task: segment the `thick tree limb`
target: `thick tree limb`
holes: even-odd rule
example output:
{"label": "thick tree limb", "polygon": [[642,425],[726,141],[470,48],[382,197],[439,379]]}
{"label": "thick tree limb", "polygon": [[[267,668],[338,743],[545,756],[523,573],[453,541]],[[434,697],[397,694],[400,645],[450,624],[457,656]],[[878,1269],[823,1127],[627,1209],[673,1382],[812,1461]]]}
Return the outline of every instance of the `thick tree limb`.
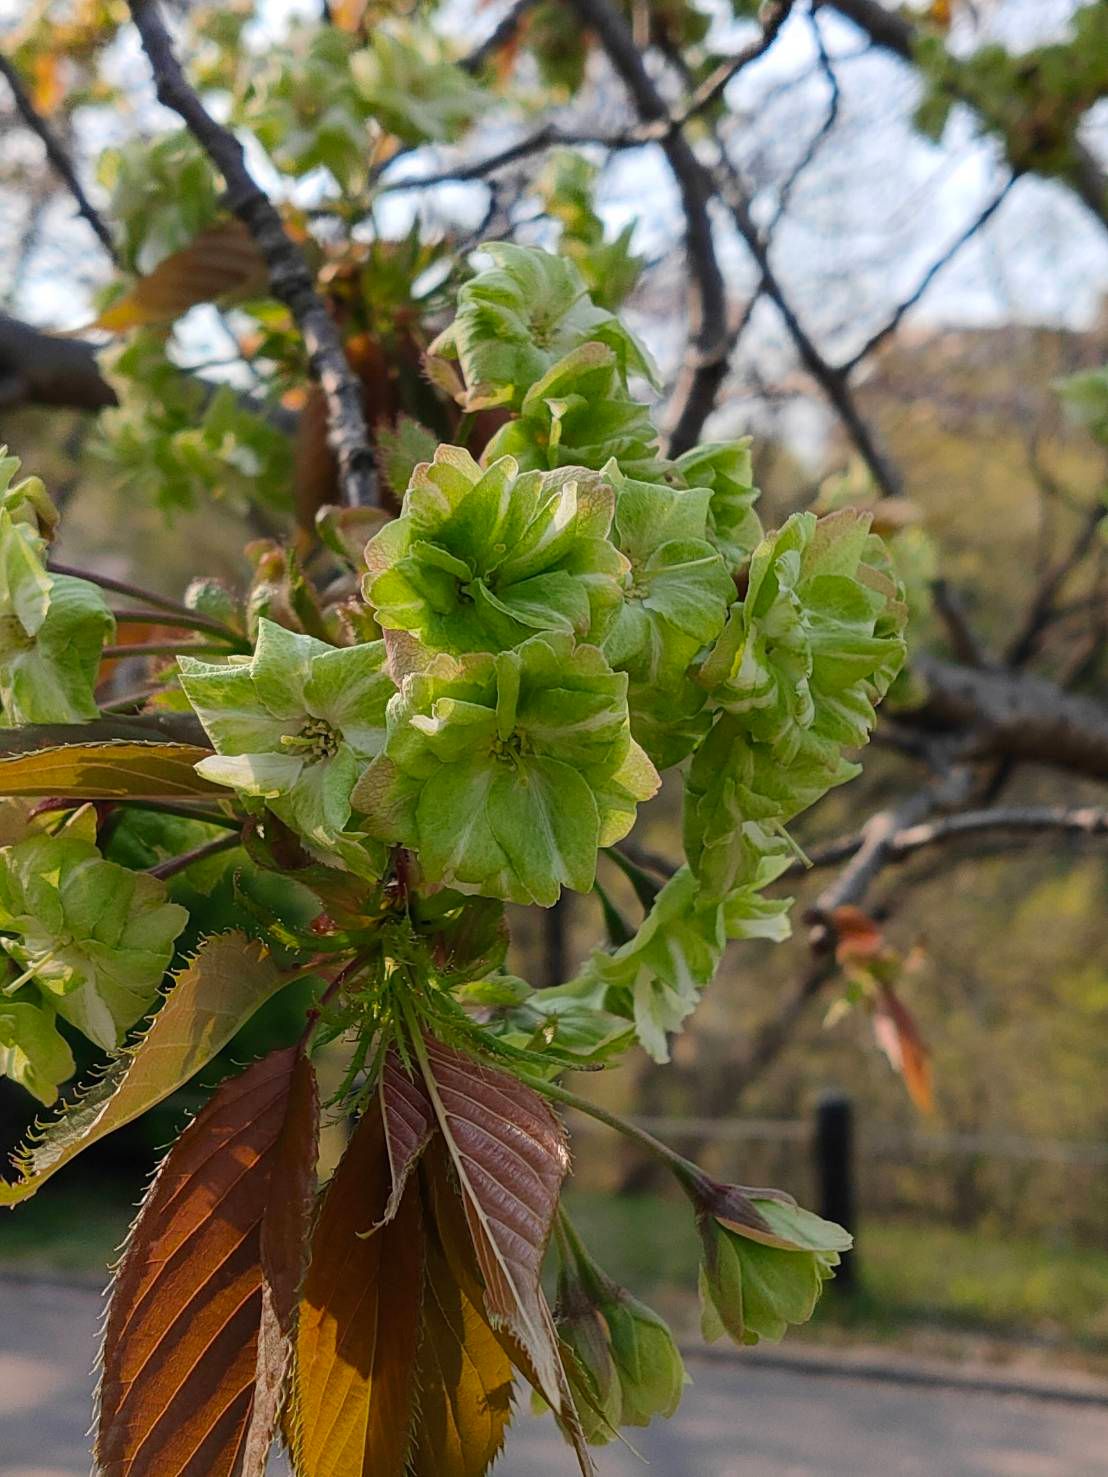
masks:
{"label": "thick tree limb", "polygon": [[131,12],[154,75],[158,100],[179,115],[225,179],[228,207],[246,226],[266,260],[273,294],[289,308],[304,340],[311,372],[323,391],[327,407],[328,441],[336,457],[343,502],[354,506],[375,502],[375,467],[362,408],[360,386],[347,361],[339,332],[316,288],[301,248],[287,233],[278,211],[251,177],[239,139],[213,119],[185,77],[155,0],[129,0]]}
{"label": "thick tree limb", "polygon": [[0,54],[0,70],[10,87],[16,107],[25,124],[42,141],[48,162],[65,185],[75,202],[79,213],[89,225],[113,262],[117,262],[115,246],[109,230],[87,196],[67,154],[47,120],[38,112],[16,69],[10,60]]}
{"label": "thick tree limb", "polygon": [[916,653],[911,666],[929,690],[923,705],[904,716],[915,725],[938,731],[960,731],[969,735],[969,750],[975,757],[987,756],[1042,763],[1098,779],[1108,779],[1108,709],[1089,698],[1072,693],[1036,675],[958,666],[925,653]]}
{"label": "thick tree limb", "polygon": [[25,404],[55,406],[88,411],[95,411],[117,403],[115,392],[102,376],[97,365],[95,346],[81,340],[53,336],[0,312],[0,408]]}
{"label": "thick tree limb", "polygon": [[[823,0],[828,8],[836,10],[866,34],[875,45],[896,55],[905,61],[914,62],[920,33],[902,11],[888,9],[878,0]],[[1050,176],[1069,186],[1104,227],[1108,230],[1108,181],[1099,163],[1079,141],[1074,141],[1076,172],[1072,179]],[[1015,174],[1030,172],[1007,149]],[[952,88],[950,94],[976,111],[973,101]]]}

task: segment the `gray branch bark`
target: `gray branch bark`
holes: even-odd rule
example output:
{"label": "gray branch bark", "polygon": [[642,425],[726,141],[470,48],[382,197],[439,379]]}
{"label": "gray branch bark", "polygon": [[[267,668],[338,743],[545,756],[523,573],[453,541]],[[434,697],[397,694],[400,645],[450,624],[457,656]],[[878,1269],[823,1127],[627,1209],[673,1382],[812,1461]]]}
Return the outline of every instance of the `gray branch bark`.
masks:
{"label": "gray branch bark", "polygon": [[182,71],[155,0],[130,0],[130,10],[153,72],[159,101],[178,114],[224,177],[229,208],[246,225],[268,264],[271,290],[289,308],[304,340],[312,376],[319,383],[326,401],[329,443],[336,457],[343,501],[352,506],[374,503],[376,492],[375,466],[363,412],[360,386],[348,363],[339,332],[315,286],[310,269],[297,243],[288,235],[278,211],[252,178],[239,140],[211,117]]}

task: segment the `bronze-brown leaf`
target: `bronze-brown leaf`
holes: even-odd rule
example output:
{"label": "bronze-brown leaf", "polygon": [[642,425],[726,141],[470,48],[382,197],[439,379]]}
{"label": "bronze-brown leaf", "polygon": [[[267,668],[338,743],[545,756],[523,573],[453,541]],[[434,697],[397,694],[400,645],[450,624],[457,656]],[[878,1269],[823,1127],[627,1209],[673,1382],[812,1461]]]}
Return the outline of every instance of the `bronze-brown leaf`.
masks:
{"label": "bronze-brown leaf", "polygon": [[426,1266],[418,1369],[419,1409],[409,1460],[411,1477],[482,1477],[500,1452],[511,1413],[513,1370],[507,1352],[485,1316],[479,1272],[456,1192],[448,1185],[440,1155],[431,1153],[421,1174],[426,1198]]}
{"label": "bronze-brown leaf", "polygon": [[391,1185],[382,1118],[375,1103],[364,1115],[325,1194],[301,1302],[296,1367],[285,1427],[298,1477],[404,1477],[414,1411],[424,1252],[420,1199],[413,1181],[393,1220],[380,1226]]}
{"label": "bronze-brown leaf", "polygon": [[875,1039],[892,1066],[901,1076],[907,1091],[917,1109],[924,1113],[932,1113],[934,1109],[933,1077],[930,1052],[920,1032],[914,1017],[889,985],[881,984],[874,1007],[873,1026]]}
{"label": "bronze-brown leaf", "polygon": [[516,1341],[528,1360],[528,1376],[559,1418],[576,1451],[581,1469],[587,1475],[594,1471],[576,1414],[559,1352],[552,1317],[541,1287],[541,1269],[569,1160],[563,1127],[545,1101],[516,1078],[426,1036],[416,1047],[435,1112],[461,1192],[466,1218],[484,1285],[485,1309],[493,1325]]}
{"label": "bronze-brown leaf", "polygon": [[93,327],[119,333],[142,325],[171,322],[194,306],[265,291],[268,278],[265,262],[245,226],[237,220],[216,223],[204,229],[186,246],[164,258],[148,275],[139,278],[130,289],[102,312]]}
{"label": "bronze-brown leaf", "polygon": [[291,1343],[314,1184],[318,1116],[314,1072],[295,1048],[273,1052],[241,1075],[224,1082],[167,1156],[147,1196],[118,1269],[105,1330],[95,1450],[98,1474],[114,1477],[261,1477],[275,1427]]}
{"label": "bronze-brown leaf", "polygon": [[434,1109],[423,1081],[409,1072],[393,1049],[386,1056],[378,1088],[381,1113],[384,1129],[390,1179],[389,1197],[383,1215],[383,1220],[390,1220],[395,1215],[410,1175],[431,1137],[434,1127]]}

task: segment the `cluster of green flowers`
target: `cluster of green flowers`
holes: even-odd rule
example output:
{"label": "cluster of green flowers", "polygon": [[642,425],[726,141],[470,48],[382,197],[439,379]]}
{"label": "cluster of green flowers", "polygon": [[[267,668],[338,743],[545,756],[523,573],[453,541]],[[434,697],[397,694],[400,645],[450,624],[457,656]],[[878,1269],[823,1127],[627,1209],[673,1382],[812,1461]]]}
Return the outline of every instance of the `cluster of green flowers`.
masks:
{"label": "cluster of green flowers", "polygon": [[46,563],[46,548],[58,518],[40,479],[33,477],[12,483],[21,463],[0,446],[0,711],[6,724],[81,722],[96,717],[98,710],[93,694],[102,647],[114,631],[114,621],[98,589],[84,580],[49,572]]}
{"label": "cluster of green flowers", "polygon": [[[204,777],[234,789],[246,810],[270,808],[322,862],[370,880],[384,875],[390,846],[412,853],[427,884],[507,901],[553,905],[563,887],[592,889],[600,851],[625,837],[665,769],[684,764],[686,864],[658,894],[638,931],[613,951],[598,949],[571,982],[504,1010],[501,1028],[511,1036],[529,1007],[548,1023],[570,1017],[581,1051],[638,1041],[658,1060],[716,970],[728,938],[786,936],[788,902],[762,896],[796,854],[785,829],[793,817],[857,771],[844,752],[865,744],[878,702],[903,662],[905,606],[868,516],[845,508],[821,519],[805,512],[763,537],[746,441],[702,446],[668,461],[631,382],[654,375],[647,353],[612,313],[594,303],[574,263],[538,250],[498,244],[460,293],[457,315],[431,352],[465,408],[504,407],[513,413],[477,461],[460,446],[442,446],[412,471],[399,517],[379,527],[360,558],[366,614],[336,644],[260,616],[252,656],[180,663],[180,684],[217,752],[198,766]],[[4,494],[0,546],[12,641],[49,650],[51,680],[8,655],[0,667],[10,720],[41,719],[42,694],[67,694],[65,717],[91,717],[96,656],[111,619],[94,590],[43,574],[35,497],[26,483]],[[64,624],[71,600],[81,604],[63,653],[49,647],[50,620]],[[591,1043],[580,1025],[590,1012],[597,1025]]]}

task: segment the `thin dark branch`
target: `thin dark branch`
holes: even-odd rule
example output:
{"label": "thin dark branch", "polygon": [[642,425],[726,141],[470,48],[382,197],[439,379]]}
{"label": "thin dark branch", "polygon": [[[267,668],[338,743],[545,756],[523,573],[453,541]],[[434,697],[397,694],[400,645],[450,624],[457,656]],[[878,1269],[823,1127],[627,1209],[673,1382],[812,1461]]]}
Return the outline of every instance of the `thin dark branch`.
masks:
{"label": "thin dark branch", "polygon": [[932,591],[935,609],[946,629],[952,652],[958,661],[973,667],[986,666],[986,658],[976,634],[971,626],[960,594],[944,578],[934,580]]}
{"label": "thin dark branch", "polygon": [[[824,0],[825,4],[850,20],[877,46],[887,50],[908,62],[915,62],[920,32],[900,9],[888,8],[878,0]],[[1108,186],[1102,166],[1078,139],[1072,145],[1075,168],[1072,176],[1061,175],[1056,177],[1071,188],[1103,226],[1108,227]],[[974,99],[964,95],[955,83],[948,88],[950,95],[977,111],[981,111]],[[1027,172],[1022,167],[1009,140],[1004,139],[1005,147],[1016,173]]]}
{"label": "thin dark branch", "polygon": [[527,13],[534,7],[538,0],[516,0],[488,37],[459,62],[460,68],[474,76],[500,51],[513,42]]}
{"label": "thin dark branch", "polygon": [[669,127],[678,129],[719,100],[729,85],[740,72],[770,50],[792,9],[793,0],[773,0],[763,8],[761,18],[761,35],[734,56],[721,62],[695,90],[683,109],[673,115]]}
{"label": "thin dark branch", "polygon": [[668,107],[648,73],[641,54],[622,15],[606,0],[567,0],[581,23],[595,33],[611,64],[630,95],[641,123],[660,125],[659,142],[679,189],[685,220],[685,245],[689,271],[688,302],[690,345],[674,397],[674,412],[669,429],[668,452],[675,456],[694,444],[715,401],[728,367],[730,348],[727,293],[715,246],[709,207],[715,192],[711,176],[700,163],[680,128],[674,127]]}
{"label": "thin dark branch", "polygon": [[828,83],[828,107],[822,123],[811,139],[805,151],[784,182],[778,194],[777,206],[765,232],[767,241],[771,241],[777,228],[784,216],[798,181],[807,170],[834,129],[837,122],[841,104],[841,91],[832,60],[827,50],[818,18],[818,12],[813,9],[807,18],[819,59],[819,69]]}
{"label": "thin dark branch", "polygon": [[773,302],[795,346],[804,367],[820,387],[834,409],[880,490],[887,496],[899,496],[903,490],[901,476],[878,445],[873,433],[859,410],[845,375],[825,358],[800,321],[771,263],[768,246],[754,222],[747,193],[737,172],[727,157],[723,155],[716,175],[720,193],[760,272],[759,291]]}
{"label": "thin dark branch", "polygon": [[896,330],[907,313],[919,303],[936,277],[961,251],[996,213],[1016,183],[1018,176],[1013,173],[993,198],[930,266],[912,291],[896,308],[882,327],[875,331],[856,353],[838,367],[842,375],[849,375],[883,343]]}
{"label": "thin dark branch", "polygon": [[549,121],[536,130],[484,159],[451,167],[430,175],[389,181],[380,185],[377,194],[422,190],[449,183],[464,183],[484,180],[486,176],[539,152],[561,146],[575,147],[584,144],[596,144],[611,150],[636,146],[643,142],[629,134],[607,138],[589,134],[563,131]]}
{"label": "thin dark branch", "polygon": [[1108,511],[1103,501],[1098,498],[1097,502],[1090,508],[1070,549],[1045,575],[1039,584],[1021,626],[1005,654],[1005,662],[1011,666],[1022,666],[1034,652],[1039,635],[1053,614],[1057,597],[1068,578],[1093,547]]}
{"label": "thin dark branch", "polygon": [[224,177],[229,208],[246,226],[266,260],[273,294],[289,308],[306,345],[311,372],[323,391],[327,407],[328,441],[336,457],[343,502],[355,506],[376,501],[375,467],[364,418],[360,386],[347,361],[338,329],[314,286],[313,277],[299,245],[286,233],[280,214],[249,173],[239,139],[213,119],[184,75],[155,0],[129,0],[131,12],[154,75],[159,102],[178,114]]}
{"label": "thin dark branch", "polygon": [[194,864],[208,859],[221,853],[241,846],[243,840],[237,828],[234,833],[216,838],[176,857],[167,860],[148,869],[148,875],[164,880],[178,874]]}
{"label": "thin dark branch", "polygon": [[65,746],[121,742],[177,743],[210,749],[210,742],[195,714],[163,712],[132,717],[106,717],[84,723],[23,725],[17,728],[0,728],[0,755],[6,756]]}
{"label": "thin dark branch", "polygon": [[16,107],[25,124],[42,141],[49,164],[65,185],[75,202],[79,213],[90,226],[114,264],[118,265],[116,250],[111,234],[102,218],[87,196],[67,153],[48,122],[37,110],[16,69],[9,59],[0,54],[0,69],[11,90]]}

